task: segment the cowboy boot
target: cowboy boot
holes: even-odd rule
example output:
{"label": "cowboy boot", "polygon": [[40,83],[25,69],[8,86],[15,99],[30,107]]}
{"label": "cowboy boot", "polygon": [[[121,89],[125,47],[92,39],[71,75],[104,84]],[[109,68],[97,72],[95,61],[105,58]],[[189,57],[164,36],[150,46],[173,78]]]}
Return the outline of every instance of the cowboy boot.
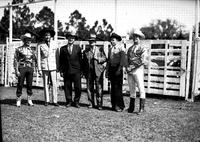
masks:
{"label": "cowboy boot", "polygon": [[128,109],[128,113],[133,113],[133,112],[135,108],[135,98],[130,98],[129,108]]}
{"label": "cowboy boot", "polygon": [[21,106],[21,96],[20,96],[16,98],[16,106],[19,107]]}
{"label": "cowboy boot", "polygon": [[31,106],[33,106],[34,105],[31,99],[31,96],[27,96],[28,105]]}
{"label": "cowboy boot", "polygon": [[145,105],[145,99],[144,98],[140,98],[140,104],[139,113],[141,113],[145,111],[144,109]]}

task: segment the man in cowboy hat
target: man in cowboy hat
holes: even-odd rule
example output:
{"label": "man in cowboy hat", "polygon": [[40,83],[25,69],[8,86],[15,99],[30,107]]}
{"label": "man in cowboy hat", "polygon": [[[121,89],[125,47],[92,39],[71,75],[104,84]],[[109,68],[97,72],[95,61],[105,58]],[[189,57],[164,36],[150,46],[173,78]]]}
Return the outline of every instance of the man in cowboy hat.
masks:
{"label": "man in cowboy hat", "polygon": [[33,103],[31,99],[32,94],[32,83],[33,79],[34,65],[36,65],[36,57],[35,53],[31,48],[31,44],[32,38],[30,33],[27,33],[21,36],[21,40],[23,41],[23,45],[15,49],[14,60],[14,65],[15,73],[18,78],[17,91],[16,90],[17,99],[16,103],[17,107],[20,107],[21,105],[21,100],[22,90],[25,78],[26,78],[27,94],[28,105],[33,107]]}
{"label": "man in cowboy hat", "polygon": [[123,111],[124,107],[125,107],[122,93],[123,77],[123,68],[125,61],[125,52],[124,45],[121,43],[122,37],[115,33],[112,33],[110,37],[111,47],[112,48],[109,48],[108,56],[107,71],[106,75],[110,81],[111,83],[111,101],[112,109],[118,112]]}
{"label": "man in cowboy hat", "polygon": [[103,75],[105,68],[106,56],[103,47],[98,46],[94,45],[96,44],[96,36],[95,34],[91,34],[89,40],[88,38],[89,44],[83,52],[83,72],[87,81],[87,89],[89,104],[89,108],[94,107],[95,107],[94,92],[94,85],[95,83],[96,93],[96,99],[97,107],[100,111],[102,109],[103,101],[103,96],[102,92],[103,88]]}
{"label": "man in cowboy hat", "polygon": [[57,44],[52,38],[54,37],[55,33],[55,31],[51,29],[45,28],[41,30],[39,34],[41,37],[42,42],[38,44],[37,52],[38,50],[38,67],[40,75],[42,73],[44,88],[45,104],[44,104],[45,106],[49,105],[50,101],[49,95],[49,91],[50,87],[52,87],[53,95],[53,105],[55,106],[59,106],[57,99],[57,78],[58,64],[58,60],[59,56],[58,55],[58,51],[59,49]]}
{"label": "man in cowboy hat", "polygon": [[[63,76],[64,80],[64,89],[66,100],[66,107],[68,107],[72,106],[72,104],[74,101],[74,106],[78,108],[80,107],[79,102],[81,95],[81,74],[82,58],[82,54],[81,49],[79,45],[75,45],[74,43],[78,38],[76,35],[75,31],[71,31],[70,33],[66,34],[66,38],[68,39],[68,44],[60,48],[60,54],[59,63],[60,67],[59,70],[62,78]],[[72,100],[72,83],[74,83],[75,96],[73,101]]]}
{"label": "man in cowboy hat", "polygon": [[145,50],[143,46],[141,46],[140,41],[140,39],[144,39],[145,37],[143,33],[139,30],[135,30],[132,36],[133,40],[133,45],[128,49],[127,54],[127,60],[126,69],[128,76],[128,81],[130,92],[130,102],[128,110],[129,114],[133,112],[135,108],[136,91],[136,87],[137,85],[140,95],[140,102],[138,115],[144,111],[145,102],[146,94],[145,96],[144,81],[144,65],[146,62]]}

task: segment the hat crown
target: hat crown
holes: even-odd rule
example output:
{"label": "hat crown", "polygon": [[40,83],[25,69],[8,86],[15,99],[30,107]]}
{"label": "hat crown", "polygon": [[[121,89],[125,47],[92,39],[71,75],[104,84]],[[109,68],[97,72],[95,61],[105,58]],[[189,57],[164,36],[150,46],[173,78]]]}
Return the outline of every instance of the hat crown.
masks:
{"label": "hat crown", "polygon": [[94,34],[90,34],[89,40],[96,40],[96,35]]}
{"label": "hat crown", "polygon": [[139,37],[145,38],[144,34],[140,31],[142,30],[135,30],[133,34],[136,35],[141,36]]}
{"label": "hat crown", "polygon": [[26,39],[28,38],[29,39],[33,38],[32,37],[30,33],[26,33],[19,38],[23,39],[21,40]]}
{"label": "hat crown", "polygon": [[110,39],[113,38],[115,38],[120,41],[122,40],[121,36],[115,33],[112,33],[110,37]]}
{"label": "hat crown", "polygon": [[54,37],[55,33],[55,31],[53,29],[49,28],[44,28],[39,32],[41,33],[39,33],[42,38],[46,33],[50,33],[51,37]]}

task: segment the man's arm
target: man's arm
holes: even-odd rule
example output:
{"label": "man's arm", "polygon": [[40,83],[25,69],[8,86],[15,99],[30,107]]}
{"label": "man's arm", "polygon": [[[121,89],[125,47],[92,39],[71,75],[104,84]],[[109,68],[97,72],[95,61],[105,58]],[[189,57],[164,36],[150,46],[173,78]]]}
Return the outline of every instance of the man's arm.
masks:
{"label": "man's arm", "polygon": [[15,49],[14,57],[14,61],[13,64],[14,62],[14,67],[15,73],[17,77],[21,74],[20,73],[18,69],[19,65],[19,57],[18,48]]}

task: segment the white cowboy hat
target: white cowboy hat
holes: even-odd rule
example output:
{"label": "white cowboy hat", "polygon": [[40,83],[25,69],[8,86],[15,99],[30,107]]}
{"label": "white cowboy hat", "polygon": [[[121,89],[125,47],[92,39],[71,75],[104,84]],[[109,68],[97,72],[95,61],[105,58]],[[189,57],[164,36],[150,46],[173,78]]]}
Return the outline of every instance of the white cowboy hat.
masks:
{"label": "white cowboy hat", "polygon": [[139,30],[135,30],[133,34],[134,35],[136,35],[142,38],[145,38],[145,35]]}
{"label": "white cowboy hat", "polygon": [[32,40],[32,37],[30,33],[26,33],[20,37],[22,39],[20,40],[28,39]]}

